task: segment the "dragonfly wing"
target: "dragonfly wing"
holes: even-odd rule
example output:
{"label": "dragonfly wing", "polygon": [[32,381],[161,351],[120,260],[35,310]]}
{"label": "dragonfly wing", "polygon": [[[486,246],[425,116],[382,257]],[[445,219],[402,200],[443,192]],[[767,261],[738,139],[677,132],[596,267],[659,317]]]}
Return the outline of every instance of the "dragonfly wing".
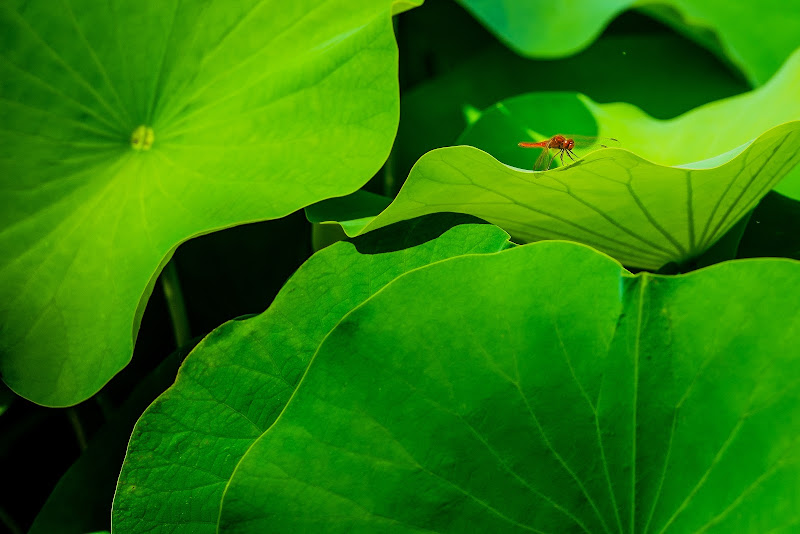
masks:
{"label": "dragonfly wing", "polygon": [[549,169],[553,158],[558,151],[556,150],[551,151],[550,147],[545,147],[540,155],[536,161],[534,165],[534,170],[544,171]]}
{"label": "dragonfly wing", "polygon": [[615,138],[574,135],[570,135],[566,137],[572,138],[575,143],[576,148],[589,148],[612,147],[617,147],[621,146],[620,142]]}

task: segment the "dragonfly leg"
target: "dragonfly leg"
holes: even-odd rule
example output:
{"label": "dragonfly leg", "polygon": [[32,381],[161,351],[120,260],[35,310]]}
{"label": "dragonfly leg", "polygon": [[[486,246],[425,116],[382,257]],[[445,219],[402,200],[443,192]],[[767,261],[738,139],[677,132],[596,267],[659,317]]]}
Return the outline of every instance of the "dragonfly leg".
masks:
{"label": "dragonfly leg", "polygon": [[571,150],[567,150],[567,154],[572,161],[576,161],[577,158]]}

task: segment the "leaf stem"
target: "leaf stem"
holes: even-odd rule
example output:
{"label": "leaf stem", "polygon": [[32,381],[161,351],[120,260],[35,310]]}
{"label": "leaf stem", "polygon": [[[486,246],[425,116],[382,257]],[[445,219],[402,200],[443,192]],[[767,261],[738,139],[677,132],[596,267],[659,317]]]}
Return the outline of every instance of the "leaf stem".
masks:
{"label": "leaf stem", "polygon": [[161,284],[167,303],[171,319],[176,347],[180,348],[188,343],[191,338],[191,333],[185,305],[175,263],[173,258],[166,265],[161,276]]}
{"label": "leaf stem", "polygon": [[0,523],[6,526],[12,534],[24,534],[24,532],[8,513],[0,506]]}
{"label": "leaf stem", "polygon": [[111,421],[114,415],[114,410],[106,396],[101,392],[94,396],[94,400],[100,409],[106,423],[107,422]]}
{"label": "leaf stem", "polygon": [[387,160],[384,165],[384,172],[383,195],[393,199],[396,192],[396,181],[394,173],[395,155],[395,148],[393,146]]}
{"label": "leaf stem", "polygon": [[67,408],[67,415],[74,432],[81,452],[85,452],[88,445],[85,432],[75,407]]}

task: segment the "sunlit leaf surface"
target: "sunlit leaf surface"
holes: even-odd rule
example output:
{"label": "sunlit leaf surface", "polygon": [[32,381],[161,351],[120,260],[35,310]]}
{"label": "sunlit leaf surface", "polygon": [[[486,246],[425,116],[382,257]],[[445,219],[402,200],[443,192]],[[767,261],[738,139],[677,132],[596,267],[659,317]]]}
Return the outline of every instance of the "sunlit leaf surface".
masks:
{"label": "sunlit leaf surface", "polygon": [[[534,172],[508,166],[476,148],[464,146],[439,149],[426,154],[415,166],[399,195],[389,207],[375,217],[345,222],[342,227],[352,236],[398,222],[437,212],[459,212],[477,216],[504,228],[518,241],[529,242],[547,239],[566,239],[590,245],[629,266],[655,270],[670,262],[683,263],[695,258],[711,246],[764,196],[800,159],[800,122],[793,122],[769,131],[729,160],[708,162],[718,166],[670,167],[654,164],[622,149],[600,149],[568,166],[545,172]],[[317,219],[325,219],[324,213],[315,213]]]}
{"label": "sunlit leaf surface", "polygon": [[68,405],[90,397],[129,361],[144,307],[158,273],[179,243],[191,237],[236,224],[280,217],[315,201],[352,192],[368,180],[387,158],[398,120],[397,53],[390,14],[419,2],[394,3],[390,0],[270,1],[245,0],[140,2],[132,0],[99,3],[92,0],[11,0],[0,4],[0,190],[3,202],[0,212],[0,368],[3,380],[19,394],[44,405]]}
{"label": "sunlit leaf surface", "polygon": [[[210,334],[185,361],[174,386],[157,400],[140,419],[132,436],[114,502],[113,525],[115,532],[150,532],[154,530],[191,533],[215,533],[222,494],[236,466],[250,445],[273,424],[289,399],[320,343],[344,316],[398,276],[413,269],[457,255],[496,252],[508,246],[508,234],[493,226],[468,224],[451,229],[429,221],[425,224],[410,223],[383,233],[378,231],[356,241],[356,245],[340,242],[320,251],[304,264],[280,292],[270,309],[256,318],[227,323]],[[446,230],[438,239],[430,240]]]}
{"label": "sunlit leaf surface", "polygon": [[800,264],[790,260],[753,260],[723,264],[681,277],[627,274],[617,263],[582,246],[563,243],[540,243],[489,255],[457,257],[402,275],[344,318],[322,344],[292,399],[274,425],[251,447],[234,472],[223,501],[219,532],[436,532],[735,533],[792,532],[800,522],[800,396],[799,317],[795,288]]}

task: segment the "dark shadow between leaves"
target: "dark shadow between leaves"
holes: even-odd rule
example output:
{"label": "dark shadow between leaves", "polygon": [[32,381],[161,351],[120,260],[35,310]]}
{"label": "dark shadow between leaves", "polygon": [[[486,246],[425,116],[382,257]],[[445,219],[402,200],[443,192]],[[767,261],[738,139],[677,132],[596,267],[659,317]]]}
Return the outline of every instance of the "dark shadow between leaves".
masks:
{"label": "dark shadow between leaves", "polygon": [[453,227],[464,224],[490,224],[482,219],[469,215],[456,213],[444,212],[431,214],[393,224],[389,226],[374,230],[350,240],[359,252],[363,254],[378,254],[392,252],[417,246],[437,238]]}
{"label": "dark shadow between leaves", "polygon": [[783,257],[800,260],[800,202],[787,197],[773,191],[763,198],[755,209],[745,230],[737,254],[737,258],[772,257]]}

